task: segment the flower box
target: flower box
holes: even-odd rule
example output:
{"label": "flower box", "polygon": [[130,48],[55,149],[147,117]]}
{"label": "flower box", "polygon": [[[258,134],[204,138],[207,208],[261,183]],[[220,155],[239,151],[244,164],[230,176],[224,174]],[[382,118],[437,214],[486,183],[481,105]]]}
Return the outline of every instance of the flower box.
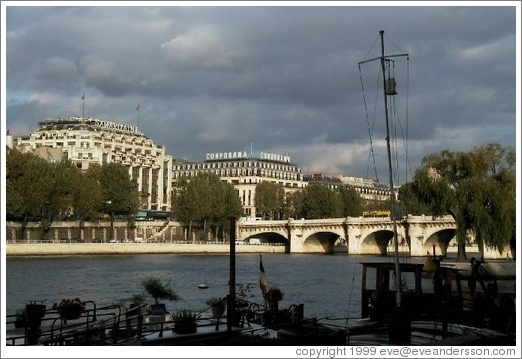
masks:
{"label": "flower box", "polygon": [[72,305],[62,306],[63,307],[57,309],[57,311],[62,319],[71,320],[80,318],[82,313],[85,309],[79,304],[70,304]]}
{"label": "flower box", "polygon": [[85,304],[78,298],[73,299],[63,299],[58,303],[53,303],[52,309],[56,310],[59,315],[61,319],[67,320],[71,320],[80,318],[82,313],[85,311]]}

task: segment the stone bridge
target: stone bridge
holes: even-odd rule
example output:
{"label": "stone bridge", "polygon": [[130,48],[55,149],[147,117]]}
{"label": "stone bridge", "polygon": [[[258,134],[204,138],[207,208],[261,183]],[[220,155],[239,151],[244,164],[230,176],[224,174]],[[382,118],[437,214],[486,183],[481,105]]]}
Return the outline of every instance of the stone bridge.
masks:
{"label": "stone bridge", "polygon": [[[344,253],[353,254],[384,255],[394,250],[393,233],[393,221],[389,218],[346,217],[342,218],[307,220],[301,219],[257,221],[242,219],[237,222],[236,236],[238,241],[253,243],[280,242],[286,244],[286,253],[333,253],[338,247],[344,247]],[[410,216],[396,222],[399,246],[399,251],[407,253],[412,256],[425,256],[428,251],[433,254],[434,247],[437,254],[447,255],[448,250],[457,251],[455,236],[456,226],[452,216],[433,218],[429,216]]]}

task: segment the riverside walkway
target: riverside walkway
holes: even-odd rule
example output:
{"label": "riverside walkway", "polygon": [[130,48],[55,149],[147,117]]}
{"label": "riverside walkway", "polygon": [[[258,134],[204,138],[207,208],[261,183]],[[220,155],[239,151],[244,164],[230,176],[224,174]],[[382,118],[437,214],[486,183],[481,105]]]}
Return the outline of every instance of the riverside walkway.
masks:
{"label": "riverside walkway", "polygon": [[[53,255],[111,255],[134,254],[224,254],[230,253],[230,244],[221,242],[209,243],[210,242],[194,243],[183,241],[175,241],[164,243],[35,243],[6,243],[6,256],[30,256]],[[285,246],[276,244],[242,244],[234,246],[237,253],[285,253]]]}

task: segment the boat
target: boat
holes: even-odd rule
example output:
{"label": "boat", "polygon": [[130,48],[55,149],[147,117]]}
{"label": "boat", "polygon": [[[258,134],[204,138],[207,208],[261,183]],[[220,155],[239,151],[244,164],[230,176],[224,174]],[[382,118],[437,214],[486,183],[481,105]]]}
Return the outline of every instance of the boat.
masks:
{"label": "boat", "polygon": [[202,283],[198,285],[198,288],[201,289],[207,289],[210,287],[207,285],[208,284]]}
{"label": "boat", "polygon": [[[442,267],[434,258],[428,258],[431,262],[423,264],[401,263],[399,257],[399,248],[397,228],[397,220],[401,217],[396,202],[392,158],[390,146],[390,132],[388,103],[397,94],[396,83],[393,73],[395,58],[410,56],[406,53],[386,55],[384,45],[384,31],[380,30],[379,34],[381,46],[381,55],[375,58],[359,62],[359,70],[362,64],[379,60],[383,89],[390,200],[390,213],[393,231],[393,262],[383,262],[363,263],[361,283],[361,318],[354,324],[347,327],[349,345],[434,345],[434,343],[447,343],[449,338],[464,345],[481,345],[487,341],[499,345],[515,345],[514,335],[485,328],[465,325],[469,319],[464,310],[463,295],[459,268]],[[429,292],[422,289],[422,277],[428,274],[432,277],[433,291]]]}
{"label": "boat", "polygon": [[[384,48],[384,31],[380,31],[381,47],[382,54],[378,57],[358,64],[380,59],[383,82],[389,178],[390,210],[385,213],[392,218],[394,254],[393,261],[371,262],[363,263],[361,283],[361,317],[350,325],[340,326],[324,323],[314,318],[304,319],[302,307],[298,312],[297,319],[290,307],[287,311],[265,311],[262,315],[264,326],[277,331],[277,337],[282,340],[282,345],[304,346],[309,345],[349,345],[353,346],[388,345],[515,345],[514,333],[495,330],[477,322],[477,317],[486,318],[484,313],[466,310],[461,272],[460,268],[442,266],[438,258],[427,256],[427,263],[404,263],[399,260],[399,249],[397,224],[400,214],[397,209],[391,159],[389,122],[388,117],[388,97],[397,95],[395,79],[390,76],[389,66],[392,58],[404,56],[409,54],[385,55]],[[431,283],[431,289],[422,287],[426,282]],[[489,320],[495,316],[489,313]]]}

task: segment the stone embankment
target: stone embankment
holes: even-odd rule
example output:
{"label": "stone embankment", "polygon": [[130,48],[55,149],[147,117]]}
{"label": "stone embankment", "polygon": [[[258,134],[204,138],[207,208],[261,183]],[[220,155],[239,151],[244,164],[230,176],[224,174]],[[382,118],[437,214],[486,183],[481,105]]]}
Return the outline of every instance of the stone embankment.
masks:
{"label": "stone embankment", "polygon": [[[6,246],[6,256],[33,256],[56,255],[117,255],[140,254],[230,254],[230,247],[228,243],[195,244],[181,243],[33,243],[29,244],[23,243],[8,243]],[[285,246],[269,245],[236,245],[236,253],[285,253]]]}

